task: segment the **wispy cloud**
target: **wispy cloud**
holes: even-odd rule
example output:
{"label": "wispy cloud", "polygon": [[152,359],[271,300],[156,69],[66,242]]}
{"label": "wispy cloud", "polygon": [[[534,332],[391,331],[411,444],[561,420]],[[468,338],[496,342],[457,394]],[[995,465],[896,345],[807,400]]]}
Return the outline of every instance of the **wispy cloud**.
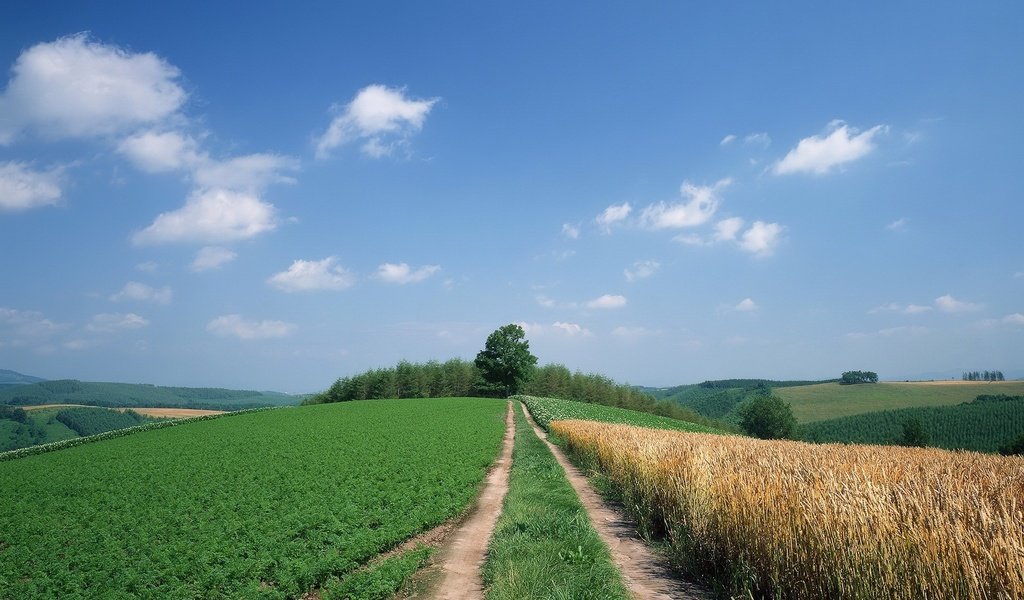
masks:
{"label": "wispy cloud", "polygon": [[206,329],[215,335],[227,337],[234,337],[246,341],[287,337],[295,332],[297,326],[287,322],[272,320],[252,321],[244,319],[240,314],[230,314],[217,317],[208,323]]}
{"label": "wispy cloud", "polygon": [[378,158],[391,155],[394,150],[407,144],[410,137],[422,129],[425,119],[440,98],[414,99],[407,97],[404,88],[391,88],[377,83],[361,89],[349,103],[338,110],[339,114],[335,117],[317,142],[316,155],[318,159],[326,159],[332,150],[342,145],[356,141],[363,141],[362,152],[370,157]]}
{"label": "wispy cloud", "polygon": [[610,205],[595,218],[597,225],[606,233],[610,232],[611,226],[615,224],[623,221],[628,217],[632,210],[631,206],[627,201],[621,204]]}
{"label": "wispy cloud", "polygon": [[720,142],[720,146],[725,146],[729,145],[734,142],[737,138],[736,134],[729,134],[724,136]]}
{"label": "wispy cloud", "polygon": [[440,265],[425,265],[418,268],[414,268],[404,262],[399,264],[390,263],[386,263],[379,266],[375,277],[382,282],[399,284],[418,283],[425,280],[441,270]]}
{"label": "wispy cloud", "polygon": [[624,270],[625,279],[630,282],[648,278],[655,274],[660,268],[660,263],[653,260],[636,261]]}
{"label": "wispy cloud", "polygon": [[86,325],[86,329],[91,332],[98,333],[108,333],[118,331],[138,329],[146,327],[150,324],[149,320],[141,316],[134,313],[102,313],[93,316],[89,323]]}
{"label": "wispy cloud", "polygon": [[697,186],[685,180],[680,189],[680,193],[686,200],[682,202],[671,203],[661,202],[649,206],[644,209],[640,217],[641,226],[651,229],[682,228],[699,226],[711,219],[718,207],[719,201],[719,192],[733,182],[730,178],[725,178],[710,186]]}
{"label": "wispy cloud", "polygon": [[759,306],[750,298],[745,298],[734,306],[733,310],[737,312],[753,312],[758,310]]}
{"label": "wispy cloud", "polygon": [[124,288],[108,297],[112,301],[117,302],[140,301],[166,305],[170,303],[173,295],[171,288],[167,286],[160,288],[155,288],[143,283],[131,281],[125,284]]}
{"label": "wispy cloud", "polygon": [[352,286],[355,282],[355,276],[349,271],[337,263],[337,258],[332,256],[318,261],[295,260],[289,268],[270,277],[267,281],[270,285],[282,291],[289,292],[305,292],[329,290],[341,290]]}
{"label": "wispy cloud", "polygon": [[772,172],[778,175],[801,173],[825,174],[848,163],[859,159],[871,153],[875,148],[874,139],[880,134],[884,133],[889,129],[884,125],[878,125],[864,132],[860,132],[841,121],[833,121],[828,127],[826,136],[811,136],[803,139],[782,159],[773,166]]}
{"label": "wispy cloud", "polygon": [[33,169],[27,163],[11,161],[0,164],[0,211],[20,211],[45,206],[57,204],[62,196],[63,167],[59,167],[42,170]]}
{"label": "wispy cloud", "polygon": [[852,332],[847,334],[847,337],[855,339],[874,338],[878,337],[882,338],[901,337],[924,334],[929,332],[929,328],[918,326],[897,326],[899,327],[886,328],[871,332]]}
{"label": "wispy cloud", "polygon": [[983,305],[967,301],[959,300],[948,294],[937,298],[934,301],[936,307],[941,311],[949,313],[953,313],[974,312],[982,309]]}
{"label": "wispy cloud", "polygon": [[234,260],[238,256],[235,252],[227,248],[216,246],[209,246],[201,248],[197,253],[190,267],[192,271],[200,272],[217,269]]}
{"label": "wispy cloud", "polygon": [[567,223],[562,225],[562,234],[566,237],[570,239],[575,240],[580,237],[581,231],[579,225],[575,225]]}
{"label": "wispy cloud", "polygon": [[897,232],[901,232],[906,231],[908,219],[904,217],[902,217],[887,224],[886,228],[891,231]]}
{"label": "wispy cloud", "polygon": [[925,313],[934,310],[932,306],[925,305],[909,304],[889,303],[869,310],[869,314],[875,314],[885,312],[894,312],[909,315],[916,315]]}

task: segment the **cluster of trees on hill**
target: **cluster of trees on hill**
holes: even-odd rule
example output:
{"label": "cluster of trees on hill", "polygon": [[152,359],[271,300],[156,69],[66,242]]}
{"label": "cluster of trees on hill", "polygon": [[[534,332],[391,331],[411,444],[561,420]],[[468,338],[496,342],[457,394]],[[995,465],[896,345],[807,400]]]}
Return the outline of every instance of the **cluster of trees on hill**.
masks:
{"label": "cluster of trees on hill", "polygon": [[8,406],[0,405],[0,419],[7,419],[18,423],[25,424],[29,422],[27,412],[20,408]]}
{"label": "cluster of trees on hill", "polygon": [[60,411],[56,416],[56,420],[62,423],[82,437],[135,426],[155,420],[143,416],[133,411],[127,411],[121,412],[105,408],[74,408]]}
{"label": "cluster of trees on hill", "polygon": [[178,406],[190,408],[224,410],[231,411],[257,407],[297,403],[295,398],[279,393],[213,388],[191,388],[103,382],[86,382],[75,380],[52,380],[0,389],[0,404],[20,405],[59,404],[79,404],[91,406],[122,407],[159,407]]}
{"label": "cluster of trees on hill", "polygon": [[839,385],[847,385],[869,383],[878,383],[878,377],[877,373],[870,371],[848,371],[843,373],[839,381]]}
{"label": "cluster of trees on hill", "polygon": [[991,371],[985,370],[987,371],[976,371],[964,372],[962,376],[962,381],[1005,381],[1005,378],[1002,372],[997,370]]}

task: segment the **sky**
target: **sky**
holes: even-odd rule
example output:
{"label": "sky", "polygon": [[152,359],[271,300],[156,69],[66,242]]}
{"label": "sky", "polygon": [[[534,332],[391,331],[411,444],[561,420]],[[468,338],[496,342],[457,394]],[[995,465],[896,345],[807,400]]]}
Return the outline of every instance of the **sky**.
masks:
{"label": "sky", "polygon": [[519,322],[541,361],[640,385],[667,386],[725,377],[828,379],[852,369],[877,371],[882,379],[958,377],[963,370],[997,369],[1024,377],[1024,149],[1024,6],[1019,3],[506,3],[246,3],[41,3],[15,0],[0,10],[0,318],[0,366],[40,377],[306,392],[321,390],[339,377],[406,360],[473,358],[491,330]]}

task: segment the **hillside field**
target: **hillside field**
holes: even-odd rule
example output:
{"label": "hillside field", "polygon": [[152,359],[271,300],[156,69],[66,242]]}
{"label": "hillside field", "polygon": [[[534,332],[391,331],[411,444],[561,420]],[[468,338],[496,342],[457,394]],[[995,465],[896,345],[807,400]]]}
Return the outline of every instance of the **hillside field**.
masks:
{"label": "hillside field", "polygon": [[632,410],[598,404],[532,396],[517,396],[527,407],[537,424],[547,430],[551,421],[574,419],[611,423],[618,423],[658,429],[706,433],[724,433],[710,427],[689,422]]}
{"label": "hillside field", "polygon": [[496,456],[504,430],[505,400],[453,398],[432,400],[381,400],[278,409],[209,419],[0,463],[0,597],[7,599],[113,597],[295,598],[318,588],[324,599],[352,593],[354,583],[369,578],[357,568],[408,538],[459,514],[471,502],[485,473]]}
{"label": "hillside field", "polygon": [[775,394],[790,403],[798,422],[805,423],[883,410],[929,406],[948,406],[972,401],[979,395],[994,394],[1024,395],[1024,381],[987,382],[939,381],[935,382],[888,382],[873,384],[843,385],[832,383],[774,389]]}

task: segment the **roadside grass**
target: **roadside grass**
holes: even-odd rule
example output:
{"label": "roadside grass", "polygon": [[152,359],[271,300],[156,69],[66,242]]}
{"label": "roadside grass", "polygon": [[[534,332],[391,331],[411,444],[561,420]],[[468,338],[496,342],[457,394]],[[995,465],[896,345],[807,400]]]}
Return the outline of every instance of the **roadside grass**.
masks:
{"label": "roadside grass", "polygon": [[605,600],[630,597],[607,549],[591,525],[587,513],[551,452],[533,431],[519,407],[515,409],[516,434],[508,493],[492,539],[483,572],[488,600],[548,599]]}
{"label": "roadside grass", "polygon": [[709,433],[727,433],[720,430],[686,421],[610,406],[567,400],[529,396],[513,397],[525,403],[535,421],[545,430],[549,429],[549,424],[553,421],[573,419],[632,425],[642,427],[690,432]]}
{"label": "roadside grass", "polygon": [[1024,381],[1007,381],[1003,382],[935,383],[929,382],[887,383],[848,385],[830,383],[797,387],[775,388],[773,392],[791,405],[794,415],[800,423],[805,423],[883,410],[930,406],[947,406],[973,401],[979,395],[991,394],[1024,395]]}

